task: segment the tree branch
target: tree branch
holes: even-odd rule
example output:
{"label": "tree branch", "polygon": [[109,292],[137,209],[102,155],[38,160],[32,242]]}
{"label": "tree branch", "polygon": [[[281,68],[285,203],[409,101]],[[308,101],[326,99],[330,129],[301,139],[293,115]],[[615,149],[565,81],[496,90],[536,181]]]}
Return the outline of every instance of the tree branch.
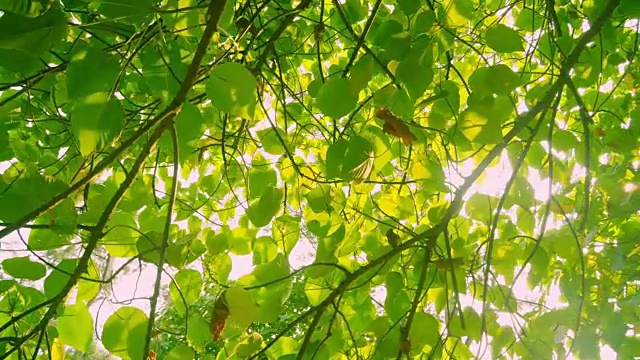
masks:
{"label": "tree branch", "polygon": [[[371,14],[367,20],[362,33],[358,39],[358,40],[351,56],[347,64],[344,69],[342,76],[346,77],[351,67],[355,61],[357,57],[358,53],[360,49],[363,45],[366,37],[374,20],[378,10],[383,0],[377,0],[372,9]],[[335,6],[339,8],[341,6],[335,0],[334,2]],[[346,21],[344,26],[350,26]]]}
{"label": "tree branch", "polygon": [[176,201],[178,186],[179,166],[180,154],[177,133],[175,129],[175,124],[171,124],[170,129],[174,154],[173,172],[170,196],[167,208],[167,213],[165,221],[162,240],[159,252],[159,256],[153,294],[150,301],[149,320],[148,322],[143,355],[143,359],[147,359],[149,353],[152,334],[155,321],[157,305],[160,292],[160,287],[166,251],[168,247],[169,237],[171,228],[173,211]]}

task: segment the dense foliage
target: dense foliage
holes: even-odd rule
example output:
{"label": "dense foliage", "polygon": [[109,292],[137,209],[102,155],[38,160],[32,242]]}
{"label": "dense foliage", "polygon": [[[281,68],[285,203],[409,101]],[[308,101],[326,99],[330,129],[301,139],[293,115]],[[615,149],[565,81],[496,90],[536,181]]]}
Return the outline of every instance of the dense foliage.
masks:
{"label": "dense foliage", "polygon": [[[640,356],[640,131],[639,2],[635,0],[116,0],[0,0],[0,256],[0,359],[60,359],[111,355],[127,359],[375,359],[598,358],[601,351],[616,352],[621,360]],[[235,280],[228,277],[241,255],[250,255],[253,268]],[[137,287],[144,272],[148,291],[122,298],[117,292]],[[306,263],[295,260],[292,251],[311,253]]]}

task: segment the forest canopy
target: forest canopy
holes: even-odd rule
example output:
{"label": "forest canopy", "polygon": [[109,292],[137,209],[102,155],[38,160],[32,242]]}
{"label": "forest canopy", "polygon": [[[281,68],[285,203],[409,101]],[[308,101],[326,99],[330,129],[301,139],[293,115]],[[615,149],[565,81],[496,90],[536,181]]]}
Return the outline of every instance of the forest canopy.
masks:
{"label": "forest canopy", "polygon": [[358,359],[581,359],[640,358],[640,68],[639,63],[640,1],[625,0],[0,0],[0,359],[20,359]]}

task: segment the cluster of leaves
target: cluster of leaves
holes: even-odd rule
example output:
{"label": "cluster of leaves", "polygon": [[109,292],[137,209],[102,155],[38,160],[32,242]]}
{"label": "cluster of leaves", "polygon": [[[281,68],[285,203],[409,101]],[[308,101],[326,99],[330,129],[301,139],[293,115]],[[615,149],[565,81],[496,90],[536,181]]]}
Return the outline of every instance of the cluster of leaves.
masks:
{"label": "cluster of leaves", "polygon": [[[188,315],[186,309],[180,305],[183,304],[179,301],[170,304],[158,319],[157,325],[160,330],[159,336],[155,339],[158,358],[164,358],[176,345],[185,340],[192,344],[196,344],[205,349],[199,354],[216,354],[221,351],[225,351],[224,342],[215,342],[208,330],[209,325],[198,318],[195,323],[188,320],[194,315]],[[273,321],[268,323],[252,323],[247,330],[250,333],[257,333],[267,340],[274,340],[282,330],[286,328],[282,335],[293,337],[303,334],[308,321],[297,324],[293,327],[287,329],[289,322],[304,312],[309,310],[310,306],[304,291],[304,279],[294,277],[290,296],[284,305],[282,314]],[[220,298],[218,293],[214,291],[205,293],[187,308],[190,314],[208,314],[215,306],[215,302]],[[209,289],[216,289],[215,285],[209,284]],[[187,330],[187,326],[191,326],[191,331]]]}
{"label": "cluster of leaves", "polygon": [[[127,359],[214,358],[379,359],[409,357],[434,358],[561,358],[570,353],[591,359],[605,344],[623,358],[639,357],[640,193],[634,184],[640,183],[639,29],[640,7],[637,0],[580,1],[576,0],[355,0],[314,2],[310,0],[139,0],[0,0],[0,218],[2,246],[24,251],[2,261],[0,288],[0,357],[64,359],[65,345],[86,353],[98,344],[113,355]],[[120,306],[99,329],[91,304],[99,295],[110,300],[110,287],[132,267],[141,272],[143,263],[157,269],[147,311],[132,305]],[[500,195],[472,193],[473,188],[502,157],[511,165],[505,190]],[[219,343],[212,345],[210,314],[219,289],[225,289],[226,323]],[[290,253],[301,241],[313,243],[313,263],[293,271]],[[235,281],[229,280],[233,255],[252,255],[253,271]],[[538,175],[550,195],[546,200],[535,196],[532,174]],[[538,296],[527,300],[514,285],[523,278]],[[155,320],[165,293],[171,302],[161,322]],[[559,306],[545,306],[552,288],[561,293]],[[309,306],[290,306],[292,293],[304,295]],[[104,256],[124,260],[121,268],[105,266]],[[162,286],[163,272],[172,278],[167,290]],[[463,165],[472,164],[475,168],[461,177]],[[299,274],[301,290],[291,291]]]}

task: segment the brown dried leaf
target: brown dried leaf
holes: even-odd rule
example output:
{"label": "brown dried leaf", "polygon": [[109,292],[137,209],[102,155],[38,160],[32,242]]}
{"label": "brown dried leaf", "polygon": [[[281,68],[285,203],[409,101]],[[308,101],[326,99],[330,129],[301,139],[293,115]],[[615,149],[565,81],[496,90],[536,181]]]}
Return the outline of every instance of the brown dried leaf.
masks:
{"label": "brown dried leaf", "polygon": [[227,319],[229,315],[229,310],[226,304],[225,298],[223,293],[216,301],[211,315],[210,328],[213,337],[216,342],[221,340],[221,335],[225,327]]}
{"label": "brown dried leaf", "polygon": [[380,108],[376,114],[376,118],[377,117],[385,122],[382,130],[392,135],[401,138],[404,144],[408,145],[417,139],[411,132],[408,126],[399,118],[391,113],[388,109],[384,108]]}

